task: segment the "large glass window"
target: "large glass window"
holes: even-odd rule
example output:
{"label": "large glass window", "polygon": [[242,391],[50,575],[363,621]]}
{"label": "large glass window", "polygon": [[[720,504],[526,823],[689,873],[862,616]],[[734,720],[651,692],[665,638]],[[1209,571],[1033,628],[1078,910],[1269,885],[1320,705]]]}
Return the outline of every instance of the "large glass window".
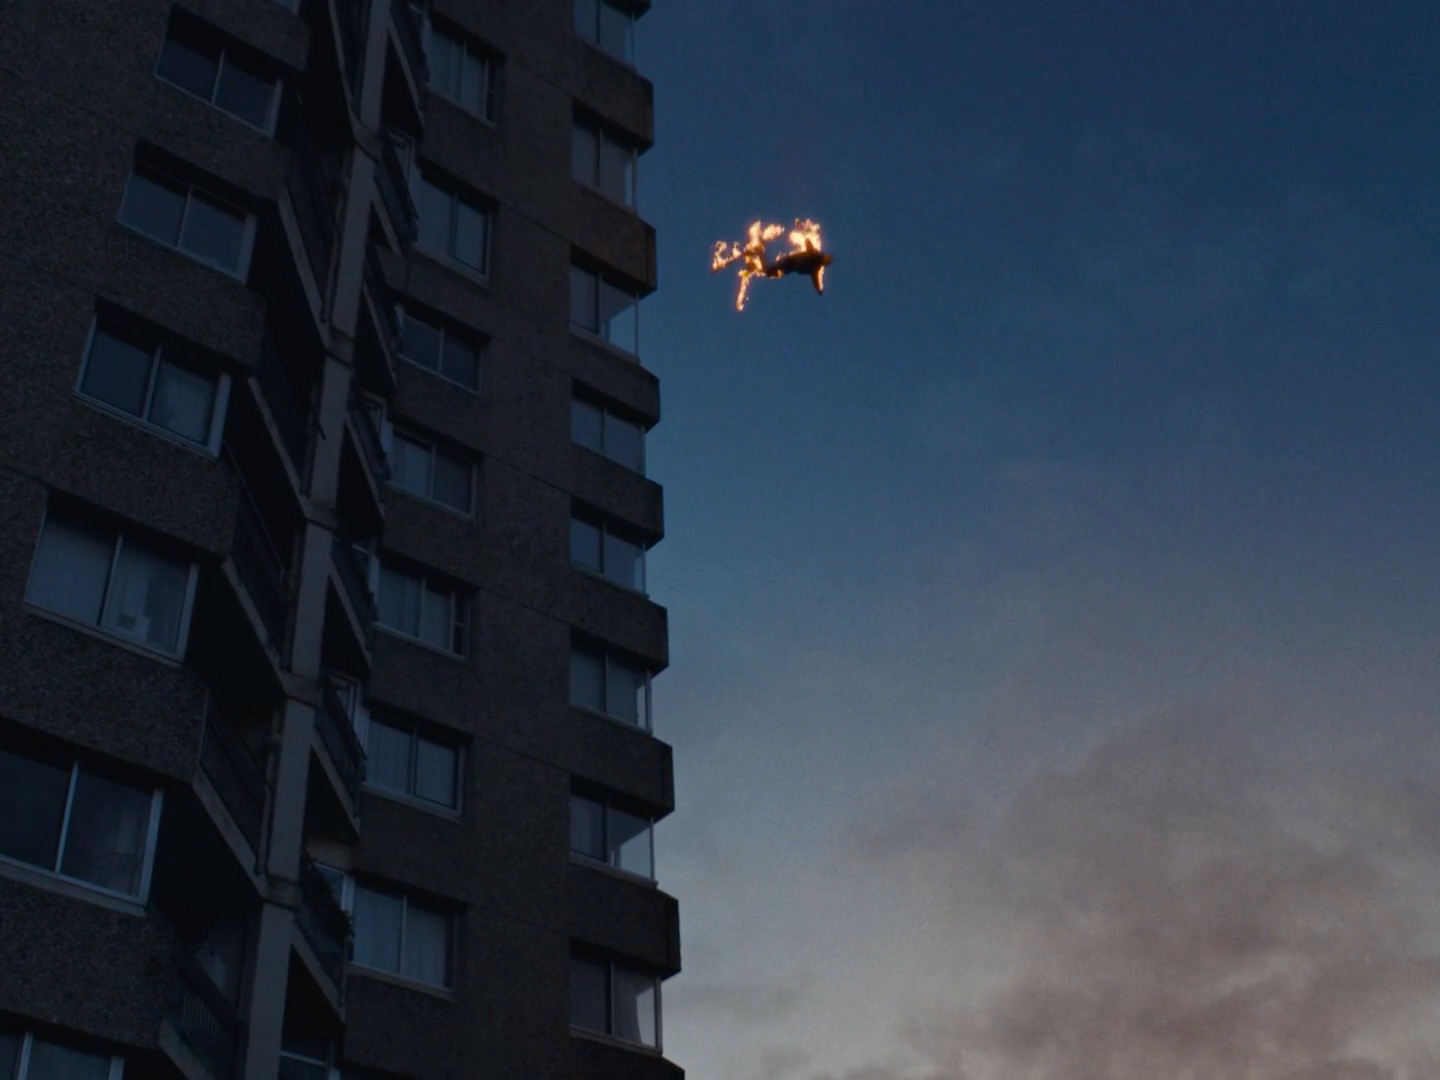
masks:
{"label": "large glass window", "polygon": [[397,430],[392,437],[391,456],[391,483],[405,491],[439,503],[462,514],[469,515],[473,510],[473,467],[471,462],[442,449],[433,443]]}
{"label": "large glass window", "polygon": [[273,133],[280,97],[279,79],[265,72],[255,58],[225,39],[220,33],[187,13],[176,9],[172,15],[156,71],[159,78],[268,134]]}
{"label": "large glass window", "polygon": [[589,514],[572,516],[571,527],[571,558],[573,564],[592,571],[625,588],[641,592],[645,592],[645,574],[644,570],[645,546],[642,541],[620,529]]}
{"label": "large glass window", "polygon": [[571,957],[570,1023],[574,1027],[607,1035],[614,1038],[656,1049],[660,1048],[659,979],[652,974],[610,961]]}
{"label": "large glass window", "polygon": [[478,392],[481,386],[482,347],[473,340],[453,332],[440,321],[420,316],[410,309],[402,308],[399,312],[401,324],[401,357],[411,363],[431,371],[470,390]]}
{"label": "large glass window", "polygon": [[579,36],[597,46],[611,56],[628,64],[634,64],[634,16],[625,6],[612,0],[574,0],[575,29]]}
{"label": "large glass window", "polygon": [[638,157],[636,149],[632,142],[604,127],[578,117],[574,123],[572,138],[572,175],[576,181],[599,190],[618,203],[632,208],[636,207]]}
{"label": "large glass window", "polygon": [[594,335],[631,354],[638,354],[638,295],[581,266],[571,264],[570,319],[572,328]]}
{"label": "large glass window", "polygon": [[653,822],[648,818],[621,810],[604,801],[571,795],[570,840],[572,852],[649,880],[654,880],[653,845]]}
{"label": "large glass window", "polygon": [[632,470],[643,474],[645,470],[644,451],[645,429],[641,423],[621,415],[612,409],[582,398],[572,398],[572,440]]}
{"label": "large glass window", "polygon": [[412,727],[372,718],[365,723],[364,741],[367,757],[367,784],[453,810],[460,806],[460,752],[458,748],[423,736]]}
{"label": "large glass window", "polygon": [[201,262],[241,279],[246,276],[253,233],[254,217],[190,185],[165,176],[147,166],[137,166],[127,182],[118,218],[121,223],[165,245],[181,251]]}
{"label": "large glass window", "polygon": [[483,275],[488,273],[490,214],[487,210],[422,175],[416,183],[415,198],[418,217],[418,242],[422,248],[451,259]]}
{"label": "large glass window", "polygon": [[78,389],[82,396],[196,444],[217,451],[228,381],[198,371],[173,350],[163,346],[151,336],[136,332],[109,319],[98,319],[80,373]]}
{"label": "large glass window", "polygon": [[46,761],[0,748],[0,857],[27,865],[122,896],[142,899],[148,883],[154,836],[160,810],[160,792],[119,782],[86,770],[72,759],[56,758]]}
{"label": "large glass window", "polygon": [[498,65],[493,56],[473,41],[431,24],[426,44],[426,58],[429,71],[429,88],[487,122],[495,123],[498,100]]}
{"label": "large glass window", "polygon": [[449,913],[416,901],[404,894],[354,883],[352,908],[353,930],[352,960],[357,965],[373,968],[436,987],[447,988],[452,985],[453,921]]}
{"label": "large glass window", "polygon": [[0,1031],[0,1080],[110,1080],[121,1080],[123,1073],[123,1059],[118,1056],[90,1053],[24,1033]]}
{"label": "large glass window", "polygon": [[196,575],[195,567],[162,555],[144,542],[105,527],[57,513],[53,509],[46,515],[25,595],[31,604],[172,656],[183,656]]}
{"label": "large glass window", "polygon": [[456,655],[465,655],[468,645],[469,602],[466,596],[453,588],[382,564],[380,571],[377,624],[395,633],[418,640]]}
{"label": "large glass window", "polygon": [[638,666],[619,659],[608,652],[574,645],[571,653],[570,688],[572,704],[599,712],[646,730],[651,730],[649,672]]}

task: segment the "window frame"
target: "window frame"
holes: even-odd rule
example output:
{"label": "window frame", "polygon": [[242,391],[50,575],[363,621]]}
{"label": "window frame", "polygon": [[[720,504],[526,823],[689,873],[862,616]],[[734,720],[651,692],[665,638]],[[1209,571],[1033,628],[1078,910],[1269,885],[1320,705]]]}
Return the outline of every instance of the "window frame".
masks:
{"label": "window frame", "polygon": [[[33,1044],[36,1040],[35,1032],[18,1025],[8,1030],[18,1037],[19,1042],[13,1080],[27,1080]],[[123,1080],[125,1059],[123,1055],[112,1052],[109,1056],[109,1069],[107,1080]],[[42,1039],[41,1041],[96,1057],[103,1057],[107,1055],[86,1050],[82,1050],[74,1045],[49,1039]],[[12,1077],[0,1077],[0,1080],[12,1080]]]}
{"label": "window frame", "polygon": [[[473,633],[473,597],[448,581],[452,580],[440,575],[434,576],[399,568],[393,561],[387,565],[383,556],[377,559],[376,613],[375,628],[406,641],[434,650],[453,659],[465,660],[469,658]],[[382,622],[379,601],[379,583],[386,570],[412,581],[420,582],[420,624],[424,624],[424,606],[429,586],[436,585],[435,591],[445,591],[450,599],[451,614],[450,621],[452,639],[456,627],[462,622],[455,617],[457,605],[464,608],[464,621],[465,651],[458,652],[437,645]],[[439,582],[447,583],[440,587]]]}
{"label": "window frame", "polygon": [[[619,411],[594,397],[572,391],[572,442],[642,477],[646,476],[646,460],[645,443],[649,430],[642,421],[629,419]],[[611,418],[618,422],[629,424],[639,428],[640,434],[639,468],[634,468],[625,461],[612,454],[609,448],[609,426]],[[599,412],[601,427],[600,447],[596,449],[574,438],[574,410],[577,405],[583,405]]]}
{"label": "window frame", "polygon": [[[143,161],[135,161],[132,165],[121,194],[120,206],[115,221],[124,228],[164,248],[178,253],[200,265],[217,271],[244,284],[248,279],[258,219],[254,213],[239,206],[233,200],[214,194],[211,189],[179,177],[162,167]],[[244,222],[240,252],[235,270],[192,252],[181,245],[179,241],[185,235],[185,227],[197,192],[210,202],[242,217]],[[132,179],[140,173],[148,173],[145,179],[160,186],[167,184],[185,187],[185,200],[177,230],[177,241],[173,244],[125,221],[120,215],[123,211],[126,192]]]}
{"label": "window frame", "polygon": [[[455,994],[459,971],[459,917],[454,909],[444,912],[447,929],[447,968],[450,979],[448,985],[437,985],[407,976],[398,971],[391,971],[354,960],[356,934],[352,932],[347,955],[347,965],[363,973],[376,973],[385,978],[397,980],[406,985],[424,988],[432,992]],[[398,951],[402,970],[404,965],[406,930],[411,901],[411,893],[402,887],[375,886],[358,880],[351,872],[337,870],[341,883],[340,906],[355,923],[355,890],[362,888],[377,894],[401,900],[400,933],[398,939]],[[433,906],[422,901],[421,909],[440,915],[440,905]]]}
{"label": "window frame", "polygon": [[[605,859],[590,855],[571,846],[570,853],[572,857],[581,861],[585,865],[597,867],[635,881],[654,886],[658,884],[656,870],[654,837],[656,821],[653,817],[636,814],[615,805],[615,801],[609,796],[597,797],[573,790],[570,793],[572,820],[575,800],[582,800],[600,807],[603,811]],[[651,873],[647,876],[624,868],[609,860],[611,829],[610,819],[612,811],[628,814],[633,817],[641,818],[647,822],[646,834],[648,842]]]}
{"label": "window frame", "polygon": [[[368,756],[371,724],[378,723],[395,731],[402,731],[409,735],[411,752],[408,782],[411,789],[403,791],[373,781],[367,772],[364,786],[392,799],[447,817],[458,818],[463,816],[464,806],[465,750],[463,745],[430,738],[421,733],[421,725],[407,720],[403,726],[397,723],[387,714],[375,718],[363,701],[363,692],[356,683],[355,712],[350,716],[357,735]],[[422,741],[450,750],[455,754],[455,769],[454,776],[456,801],[453,807],[418,795],[414,790],[418,765],[418,744]]]}
{"label": "window frame", "polygon": [[[475,461],[470,458],[463,458],[446,450],[435,440],[419,433],[411,428],[391,424],[389,434],[390,445],[387,449],[392,467],[386,485],[411,497],[468,520],[474,520],[476,515],[477,493],[477,470]],[[469,473],[469,509],[463,510],[439,499],[434,496],[437,457],[442,454],[456,463],[465,465]],[[398,483],[394,464],[398,456],[394,448],[396,439],[402,439],[411,444],[422,447],[428,452],[427,493],[416,492]]]}
{"label": "window frame", "polygon": [[[416,168],[415,179],[420,186],[426,184],[448,197],[449,203],[449,219],[447,229],[447,251],[436,251],[421,241],[422,230],[418,229],[414,246],[416,250],[488,285],[491,276],[496,218],[494,204],[487,199],[480,203],[460,194],[455,182],[446,177],[439,183],[434,182],[437,172]],[[485,242],[481,254],[484,267],[477,268],[456,257],[454,250],[458,237],[458,205],[463,203],[482,215],[485,221]],[[416,198],[418,220],[420,199]],[[415,189],[417,196],[420,189]]]}
{"label": "window frame", "polygon": [[[568,692],[570,706],[621,724],[627,728],[653,736],[653,705],[652,684],[655,673],[646,667],[633,667],[615,659],[615,651],[605,646],[589,645],[572,640],[570,654],[571,672],[576,652],[601,657],[603,663],[601,688],[602,708],[574,701],[573,674]],[[603,706],[609,699],[610,675],[612,663],[644,672],[644,715],[638,723],[608,711]]]}
{"label": "window frame", "polygon": [[[437,35],[455,43],[461,49],[463,70],[463,58],[473,57],[485,66],[483,109],[479,114],[427,78],[426,88],[457,108],[492,128],[498,128],[500,98],[501,96],[499,55],[472,35],[458,29],[453,33],[447,29],[437,27],[428,10],[419,9],[422,21],[420,29],[421,42],[429,70],[433,75],[434,65],[429,62],[432,55],[432,38]],[[411,11],[416,10],[415,5],[411,4]]]}
{"label": "window frame", "polygon": [[[609,518],[601,513],[583,508],[571,508],[571,566],[589,575],[596,576],[609,583],[628,592],[648,598],[648,585],[646,563],[649,546],[633,540],[612,529]],[[606,538],[613,535],[619,541],[638,547],[640,552],[639,567],[641,580],[638,587],[616,578],[609,573],[606,564]],[[599,530],[600,536],[600,567],[591,567],[574,558],[574,532],[577,522]]]}
{"label": "window frame", "polygon": [[[401,347],[398,351],[400,358],[408,364],[438,377],[477,396],[483,396],[488,342],[481,340],[479,335],[471,337],[463,334],[455,334],[446,320],[440,319],[432,320],[407,309],[404,304],[398,302],[395,306],[400,328]],[[409,319],[433,329],[440,335],[440,368],[430,368],[407,355],[403,348],[405,324]],[[466,340],[475,342],[474,351],[477,357],[476,385],[472,386],[454,379],[444,373],[444,354],[446,346],[453,336],[461,347],[468,347]]]}
{"label": "window frame", "polygon": [[[591,0],[595,7],[595,24],[592,37],[579,28],[578,4],[581,0],[575,0],[577,7],[572,19],[572,26],[577,37],[604,55],[629,68],[637,70],[635,54],[635,27],[638,19],[634,11],[624,11],[621,6],[604,0]],[[602,9],[607,6],[627,17],[629,21],[627,37],[630,49],[630,57],[618,56],[601,45],[601,22],[604,17]]]}
{"label": "window frame", "polygon": [[[225,39],[216,62],[216,71],[209,98],[203,98],[160,74],[160,64],[163,59],[165,46],[173,40],[171,34],[175,8],[172,14],[153,75],[156,79],[195,100],[201,101],[220,112],[269,137],[274,138],[282,103],[284,88],[284,78],[278,74],[268,79],[273,92],[265,126],[255,125],[248,120],[219,106],[215,101],[219,88],[227,54],[233,47],[225,33],[217,28],[212,27],[217,38]],[[295,11],[294,0],[274,0],[289,10]],[[261,78],[241,66],[241,70],[256,79]],[[190,16],[197,21],[205,21],[196,16]],[[181,42],[176,43],[188,48]]]}
{"label": "window frame", "polygon": [[[232,379],[229,373],[223,372],[214,375],[215,392],[210,419],[210,430],[205,443],[197,443],[149,419],[147,415],[153,402],[154,389],[167,346],[163,336],[149,333],[136,327],[135,336],[152,339],[151,365],[148,373],[145,402],[138,416],[84,392],[83,387],[92,357],[95,340],[103,322],[128,329],[124,319],[97,313],[91,321],[74,390],[75,396],[91,407],[143,428],[147,431],[192,450],[200,450],[212,457],[219,457],[227,412]],[[196,374],[206,374],[196,370],[198,365],[182,363],[172,365]],[[184,349],[180,347],[182,359],[187,359]]]}
{"label": "window frame", "polygon": [[[639,160],[641,155],[637,145],[631,140],[612,137],[615,128],[583,114],[576,114],[572,122],[572,179],[583,187],[595,192],[616,205],[638,216],[639,180]],[[606,191],[601,183],[603,166],[604,145],[606,141],[615,146],[628,152],[631,160],[631,198],[628,202]],[[589,178],[582,180],[574,176],[574,129],[582,129],[590,132],[595,141],[595,155],[590,164]]]}
{"label": "window frame", "polygon": [[[149,787],[150,803],[138,891],[132,894],[102,886],[65,873],[58,868],[63,865],[82,760],[80,755],[66,753],[70,763],[65,802],[51,867],[37,865],[0,853],[0,865],[7,877],[27,879],[32,875],[79,891],[141,907],[147,904],[152,881],[160,821],[164,802],[164,789],[159,786]],[[143,793],[147,788],[125,781],[117,781],[92,770],[88,775],[122,785]],[[31,754],[9,751],[17,757],[40,764]]]}
{"label": "window frame", "polygon": [[[606,996],[605,1009],[607,1020],[607,1030],[601,1031],[569,1023],[571,1032],[599,1038],[648,1053],[663,1054],[663,1031],[662,978],[657,974],[608,958],[572,953],[570,959],[572,967],[571,990],[573,995],[573,966],[576,962],[598,966],[603,965],[606,970]],[[628,1039],[614,1033],[617,1026],[615,1016],[616,1001],[615,986],[617,969],[650,978],[653,982],[655,999],[654,1011],[655,1045]]]}
{"label": "window frame", "polygon": [[112,550],[106,573],[105,585],[100,598],[98,620],[93,624],[79,621],[70,616],[44,607],[30,599],[36,561],[45,532],[54,512],[53,504],[47,501],[36,542],[32,549],[23,600],[28,609],[47,618],[91,634],[102,635],[105,639],[174,663],[184,663],[198,581],[199,564],[192,559],[186,562],[187,580],[177,633],[177,651],[168,651],[119,632],[104,625],[104,617],[116,568],[122,552],[127,530],[100,518],[87,518],[83,513],[70,515],[63,512],[55,516],[63,521],[68,518],[80,525],[91,524],[114,534]]}
{"label": "window frame", "polygon": [[[615,279],[605,273],[572,258],[569,282],[571,310],[567,315],[571,334],[602,345],[606,348],[627,358],[640,362],[640,331],[639,306],[641,298],[639,292],[632,292],[628,286],[622,287],[615,283]],[[607,285],[633,299],[635,330],[635,348],[631,350],[605,336],[601,328],[600,313],[602,305],[601,286]],[[597,329],[592,330],[575,322],[573,318],[573,305],[574,275],[577,270],[595,280],[595,305],[592,314]]]}

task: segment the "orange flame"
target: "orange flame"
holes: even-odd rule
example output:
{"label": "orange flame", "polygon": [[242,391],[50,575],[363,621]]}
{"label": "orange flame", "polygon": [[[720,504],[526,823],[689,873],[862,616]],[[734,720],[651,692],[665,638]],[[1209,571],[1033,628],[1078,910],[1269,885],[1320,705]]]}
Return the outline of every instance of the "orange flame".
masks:
{"label": "orange flame", "polygon": [[[739,286],[736,301],[736,310],[743,312],[752,280],[756,277],[780,277],[782,272],[767,261],[767,244],[787,235],[792,254],[824,251],[820,227],[815,221],[797,219],[791,228],[778,224],[766,224],[758,220],[749,225],[746,242],[716,242],[712,258],[712,273],[724,269],[737,262],[743,263],[739,272]],[[816,271],[816,287],[823,292],[824,265],[820,265]]]}

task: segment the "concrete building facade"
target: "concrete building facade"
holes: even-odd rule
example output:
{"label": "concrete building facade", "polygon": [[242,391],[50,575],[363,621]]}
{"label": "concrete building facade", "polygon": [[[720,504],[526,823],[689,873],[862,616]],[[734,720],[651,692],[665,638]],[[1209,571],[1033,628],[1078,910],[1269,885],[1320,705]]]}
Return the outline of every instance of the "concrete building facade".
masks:
{"label": "concrete building facade", "polygon": [[656,285],[654,233],[636,210],[636,164],[653,139],[653,87],[634,66],[632,33],[646,0],[11,0],[0,39],[0,187],[7,204],[0,262],[0,1080],[329,1080],[345,1076],[456,1080],[487,1076],[680,1078],[662,1051],[661,983],[680,967],[677,904],[656,885],[652,826],[674,808],[671,751],[652,731],[649,680],[667,665],[667,613],[645,595],[643,553],[663,536],[661,489],[644,475],[644,435],[659,419],[658,381],[641,363],[638,304]]}

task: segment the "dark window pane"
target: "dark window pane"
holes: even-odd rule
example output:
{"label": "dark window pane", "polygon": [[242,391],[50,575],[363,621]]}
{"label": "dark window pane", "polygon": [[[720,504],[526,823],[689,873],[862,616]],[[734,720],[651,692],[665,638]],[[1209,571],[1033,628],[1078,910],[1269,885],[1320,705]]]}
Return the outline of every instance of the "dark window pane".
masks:
{"label": "dark window pane", "polygon": [[132,174],[126,186],[119,217],[121,222],[164,243],[174,246],[178,241],[185,200],[185,188],[137,172]]}
{"label": "dark window pane", "polygon": [[595,801],[572,795],[570,807],[570,845],[572,851],[599,860],[604,860],[606,856],[605,827],[605,806]]}
{"label": "dark window pane", "polygon": [[102,624],[105,628],[171,653],[180,651],[179,633],[189,576],[189,567],[158,555],[127,538],[121,548],[107,592]]}
{"label": "dark window pane", "polygon": [[0,1080],[13,1080],[18,1060],[20,1041],[20,1037],[0,1031]]}
{"label": "dark window pane", "polygon": [[448,378],[473,390],[478,390],[480,383],[480,356],[478,350],[451,337],[447,337],[444,345],[442,373]]}
{"label": "dark window pane", "polygon": [[630,14],[601,0],[599,27],[599,43],[602,50],[627,63],[633,61],[633,19]]}
{"label": "dark window pane", "polygon": [[472,508],[472,470],[469,462],[452,457],[437,450],[434,465],[433,499],[463,513],[470,513]]}
{"label": "dark window pane", "polygon": [[148,343],[102,326],[97,329],[93,338],[81,387],[83,393],[138,417],[143,411],[153,353]]}
{"label": "dark window pane", "polygon": [[457,40],[432,27],[426,59],[429,72],[429,85],[453,100],[458,100],[461,65],[463,61],[463,49]]}
{"label": "dark window pane", "polygon": [[353,954],[355,963],[398,974],[400,969],[401,925],[403,915],[402,902],[399,897],[379,892],[357,885],[354,892],[353,937]]}
{"label": "dark window pane", "polygon": [[202,47],[183,44],[174,40],[167,40],[163,46],[157,70],[159,77],[202,99],[210,101],[214,86],[218,63],[218,50],[209,50]]}
{"label": "dark window pane", "polygon": [[246,224],[244,217],[229,209],[197,195],[192,195],[180,246],[189,253],[233,273],[239,271]]}
{"label": "dark window pane", "polygon": [[630,353],[638,353],[637,300],[635,296],[602,280],[599,286],[599,333],[606,340]]}
{"label": "dark window pane", "polygon": [[457,99],[460,104],[480,117],[486,116],[486,104],[485,99],[488,89],[487,62],[467,50],[462,52],[460,68],[460,91]]}
{"label": "dark window pane", "polygon": [[451,219],[451,196],[422,177],[418,182],[415,193],[418,218],[418,241],[421,246],[437,254],[448,255],[450,251]]}
{"label": "dark window pane", "polygon": [[139,895],[152,801],[151,792],[90,775],[82,771],[78,776],[60,871],[66,875],[131,896]]}
{"label": "dark window pane", "polygon": [[396,729],[372,719],[369,725],[367,741],[367,778],[370,783],[396,791],[410,793],[412,737],[409,732]]}
{"label": "dark window pane", "polygon": [[607,1034],[609,1028],[608,1017],[609,973],[607,964],[571,958],[570,1012],[570,1024],[575,1027]]}
{"label": "dark window pane", "polygon": [[454,623],[452,603],[452,594],[447,590],[436,588],[427,584],[424,589],[424,600],[421,612],[419,639],[439,649],[450,649],[452,645],[452,632]]}
{"label": "dark window pane", "polygon": [[651,821],[612,808],[608,811],[609,819],[607,838],[607,859],[611,865],[646,878],[652,878]]}
{"label": "dark window pane", "polygon": [[605,453],[607,457],[632,470],[643,473],[644,469],[644,430],[640,425],[617,417],[613,414],[607,414],[605,418]]}
{"label": "dark window pane", "polygon": [[605,713],[641,727],[645,727],[645,691],[646,673],[639,669],[611,659],[607,668]]}
{"label": "dark window pane", "polygon": [[[50,870],[55,868],[59,839],[69,785],[70,769],[35,762],[0,749],[0,854]],[[0,1080],[6,1076],[0,1067]]]}
{"label": "dark window pane", "polygon": [[450,985],[450,919],[445,913],[429,910],[410,902],[407,906],[405,926],[404,954],[402,958],[402,973],[405,977],[431,986],[446,987]]}
{"label": "dark window pane", "polygon": [[216,388],[214,379],[162,361],[157,377],[150,415],[152,422],[201,445],[208,442]]}
{"label": "dark window pane", "polygon": [[634,206],[635,154],[629,147],[618,144],[607,137],[601,140],[599,164],[599,188],[611,198],[628,206]]}
{"label": "dark window pane", "polygon": [[627,588],[642,590],[644,585],[643,564],[644,550],[640,545],[607,532],[604,537],[603,570],[606,577]]}
{"label": "dark window pane", "polygon": [[425,739],[417,739],[415,796],[452,808],[458,807],[458,795],[457,784],[459,755],[456,749],[438,744]]}
{"label": "dark window pane", "polygon": [[601,656],[579,649],[572,649],[570,671],[570,699],[573,704],[599,711],[604,707],[604,661]]}
{"label": "dark window pane", "polygon": [[53,516],[45,523],[32,568],[27,595],[29,601],[39,607],[90,625],[98,624],[115,546],[115,535],[107,531],[94,529]]}
{"label": "dark window pane", "polygon": [[328,1067],[322,1062],[304,1061],[282,1053],[279,1060],[279,1066],[277,1072],[278,1080],[327,1080],[328,1074]]}
{"label": "dark window pane", "polygon": [[596,452],[601,452],[604,448],[602,438],[604,415],[601,409],[580,399],[572,399],[572,441]]}
{"label": "dark window pane", "polygon": [[573,562],[598,572],[602,567],[602,533],[599,527],[579,519],[572,519],[571,530],[571,558]]}
{"label": "dark window pane", "polygon": [[597,160],[598,154],[597,133],[593,128],[577,121],[574,125],[572,135],[572,176],[578,182],[589,185],[595,185],[597,180]]}
{"label": "dark window pane", "polygon": [[275,88],[272,82],[252,74],[227,59],[221,70],[215,103],[221,109],[262,130],[268,130]]}
{"label": "dark window pane", "polygon": [[25,1080],[107,1080],[112,1060],[107,1056],[86,1053],[35,1038],[32,1043],[27,1072]]}
{"label": "dark window pane", "polygon": [[488,214],[462,201],[457,201],[456,232],[454,256],[456,260],[482,273],[487,272]]}
{"label": "dark window pane", "polygon": [[440,370],[441,340],[441,330],[406,311],[403,322],[401,351],[406,358],[420,366],[436,371]]}
{"label": "dark window pane", "polygon": [[430,496],[431,451],[429,447],[397,434],[393,437],[391,451],[392,483],[406,491],[425,497]]}
{"label": "dark window pane", "polygon": [[419,628],[420,585],[418,581],[389,569],[381,567],[378,600],[378,620],[381,624],[411,636],[418,636]]}
{"label": "dark window pane", "polygon": [[597,318],[597,296],[598,282],[596,276],[583,268],[572,265],[570,279],[570,320],[572,325],[595,334],[599,329]]}
{"label": "dark window pane", "polygon": [[598,0],[574,0],[575,29],[577,33],[586,40],[593,42],[597,40],[598,26]]}

